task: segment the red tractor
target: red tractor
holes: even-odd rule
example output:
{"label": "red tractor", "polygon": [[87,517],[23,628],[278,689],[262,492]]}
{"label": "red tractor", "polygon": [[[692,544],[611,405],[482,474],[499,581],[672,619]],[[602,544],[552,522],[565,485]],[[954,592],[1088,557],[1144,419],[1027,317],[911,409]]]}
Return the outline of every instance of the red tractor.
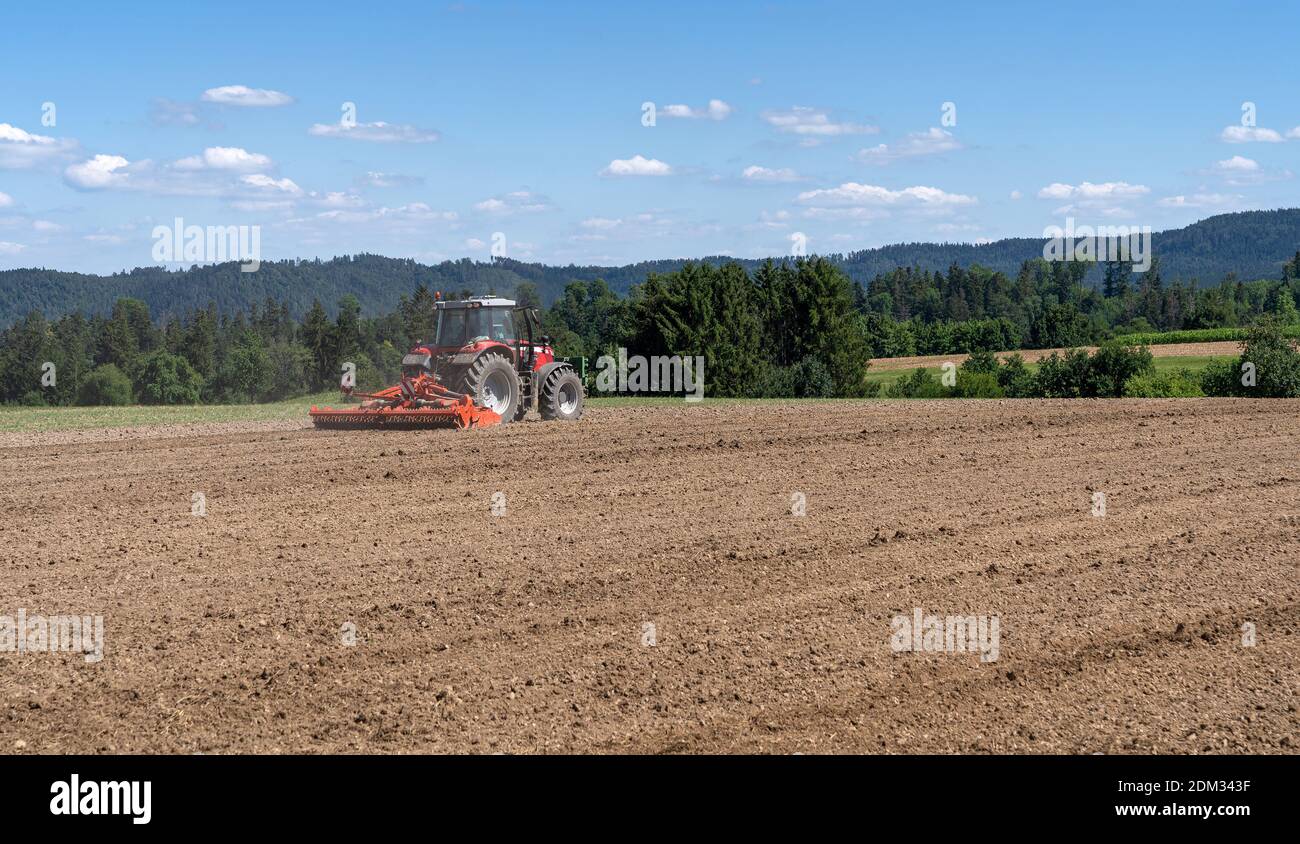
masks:
{"label": "red tractor", "polygon": [[575,420],[581,417],[584,395],[582,378],[571,362],[556,358],[549,338],[542,335],[536,309],[517,307],[513,300],[491,297],[473,297],[463,301],[436,301],[437,324],[434,337],[403,357],[401,383],[373,394],[359,394],[345,387],[344,393],[364,400],[359,407],[349,409],[311,408],[312,421],[319,427],[414,427],[452,425],[460,428],[483,427],[522,419],[534,406],[544,420]]}

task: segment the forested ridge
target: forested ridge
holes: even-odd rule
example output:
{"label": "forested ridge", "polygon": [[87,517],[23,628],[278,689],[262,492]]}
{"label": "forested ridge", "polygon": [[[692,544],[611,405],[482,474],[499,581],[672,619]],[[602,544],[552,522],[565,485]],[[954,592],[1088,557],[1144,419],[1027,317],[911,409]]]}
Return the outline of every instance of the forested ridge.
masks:
{"label": "forested ridge", "polygon": [[[1160,259],[1140,275],[1118,261],[1101,266],[1101,287],[1083,284],[1089,264],[1027,260],[1013,276],[978,266],[932,272],[903,267],[877,276],[867,283],[851,280],[836,262],[824,258],[762,263],[751,271],[739,262],[691,262],[670,273],[651,273],[621,297],[604,280],[572,280],[543,313],[543,326],[561,355],[596,357],[626,347],[632,354],[704,356],[706,392],[714,396],[864,396],[874,389],[864,378],[872,357],[981,352],[1094,345],[1119,335],[1157,331],[1236,328],[1265,321],[1280,328],[1262,344],[1276,349],[1276,360],[1299,361],[1282,339],[1281,329],[1300,322],[1300,250],[1270,279],[1244,281],[1228,276],[1212,287],[1165,280]],[[435,294],[415,277],[393,310],[369,317],[351,292],[336,300],[333,315],[317,297],[299,319],[288,302],[270,297],[245,309],[223,312],[216,301],[178,313],[158,315],[142,299],[118,298],[107,315],[72,312],[51,321],[37,309],[0,334],[0,401],[28,404],[102,404],[266,401],[300,395],[337,384],[342,364],[356,364],[358,387],[372,390],[395,380],[404,351],[432,336]],[[1124,389],[1129,378],[1151,376],[1149,355],[1135,360],[1115,349],[1100,358],[1105,373],[1077,356],[1030,383],[1021,368],[1002,371],[985,359],[986,395],[1103,395]],[[521,305],[542,308],[541,285],[525,279],[508,291]],[[1300,394],[1300,363],[1276,388],[1279,395]],[[921,380],[903,386],[907,395],[929,395],[940,389]],[[1189,390],[1183,382],[1141,386],[1148,391]],[[1213,389],[1224,390],[1232,379],[1218,371]],[[1271,366],[1268,379],[1292,365]]]}
{"label": "forested ridge", "polygon": [[[301,319],[318,299],[330,317],[337,316],[339,301],[354,296],[364,315],[375,316],[391,312],[418,285],[455,294],[509,292],[523,282],[533,283],[547,306],[562,297],[569,282],[602,280],[613,293],[624,296],[650,275],[676,272],[689,262],[683,259],[650,261],[616,267],[584,266],[550,266],[500,258],[486,263],[464,259],[427,266],[411,260],[364,254],[331,259],[264,261],[257,272],[243,273],[234,262],[173,271],[155,265],[103,276],[34,268],[0,271],[0,327],[8,326],[38,310],[51,320],[76,311],[88,316],[109,314],[119,298],[142,301],[154,317],[165,320],[214,305],[220,314],[246,313],[269,298],[287,307],[291,318]],[[1216,215],[1186,227],[1153,234],[1153,244],[1164,281],[1215,286],[1229,275],[1246,280],[1275,278],[1300,245],[1300,208]],[[879,276],[904,268],[922,274],[977,267],[1014,278],[1025,262],[1042,256],[1043,238],[1015,238],[984,244],[907,243],[824,257],[854,281],[867,286]],[[693,262],[719,266],[733,262],[752,274],[764,261],[711,256]],[[1102,269],[1089,265],[1079,280],[1092,288],[1102,284]]]}

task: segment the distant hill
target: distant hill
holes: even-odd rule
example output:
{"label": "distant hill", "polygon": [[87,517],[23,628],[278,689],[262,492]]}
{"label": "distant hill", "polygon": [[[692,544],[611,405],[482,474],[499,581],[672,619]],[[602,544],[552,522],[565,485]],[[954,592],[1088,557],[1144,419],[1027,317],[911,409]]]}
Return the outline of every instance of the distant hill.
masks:
{"label": "distant hill", "polygon": [[[1182,228],[1153,233],[1154,252],[1160,259],[1162,276],[1167,280],[1198,280],[1203,284],[1216,284],[1231,271],[1244,280],[1279,278],[1283,262],[1290,260],[1300,248],[1300,208],[1220,214]],[[1009,238],[985,244],[947,244],[919,243],[899,244],[851,253],[839,261],[851,277],[864,281],[896,267],[909,265],[930,270],[945,270],[954,263],[966,267],[976,263],[1014,276],[1023,261],[1042,256],[1043,238]],[[1095,268],[1088,278],[1098,279],[1101,271]]]}
{"label": "distant hill", "polygon": [[[270,297],[287,303],[295,316],[301,316],[317,297],[333,314],[336,303],[345,293],[355,295],[368,315],[389,311],[420,282],[433,290],[510,293],[521,280],[536,283],[547,305],[560,295],[568,281],[603,279],[620,295],[651,273],[676,271],[687,259],[649,261],[617,267],[544,265],[502,260],[486,263],[465,259],[432,265],[374,255],[358,255],[325,260],[263,262],[258,273],[241,273],[234,263],[171,271],[156,266],[103,276],[34,268],[0,271],[0,326],[7,326],[34,309],[52,318],[66,312],[107,313],[117,297],[134,297],[147,303],[155,317],[182,313],[214,302],[223,313],[243,310]],[[1279,277],[1282,264],[1300,250],[1300,208],[1216,215],[1183,228],[1155,233],[1153,240],[1165,279],[1199,279],[1203,284],[1217,283],[1231,271],[1244,280]],[[1043,238],[1013,238],[985,244],[908,243],[831,256],[853,279],[866,283],[879,274],[903,265],[935,270],[978,264],[1014,275],[1023,261],[1042,256]],[[722,255],[694,259],[717,264],[732,259]],[[749,269],[762,261],[740,260]]]}

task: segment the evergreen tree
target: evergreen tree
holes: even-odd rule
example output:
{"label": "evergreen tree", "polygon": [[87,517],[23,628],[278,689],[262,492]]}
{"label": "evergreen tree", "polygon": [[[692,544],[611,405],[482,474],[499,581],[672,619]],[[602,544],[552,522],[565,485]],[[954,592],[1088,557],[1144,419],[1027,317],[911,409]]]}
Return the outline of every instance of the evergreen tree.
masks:
{"label": "evergreen tree", "polygon": [[332,338],[333,333],[327,315],[319,300],[315,300],[305,318],[301,330],[302,343],[312,358],[312,389],[319,390],[334,379],[337,359]]}

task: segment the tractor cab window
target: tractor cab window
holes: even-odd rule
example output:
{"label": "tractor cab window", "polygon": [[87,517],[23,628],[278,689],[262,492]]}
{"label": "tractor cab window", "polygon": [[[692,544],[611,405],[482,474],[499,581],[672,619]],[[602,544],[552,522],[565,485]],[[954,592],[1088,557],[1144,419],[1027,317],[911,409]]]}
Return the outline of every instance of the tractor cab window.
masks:
{"label": "tractor cab window", "polygon": [[490,328],[488,335],[492,340],[502,342],[512,341],[517,337],[514,327],[512,309],[499,307],[489,309]]}
{"label": "tractor cab window", "polygon": [[476,337],[484,336],[488,333],[483,329],[482,308],[453,308],[445,307],[439,309],[437,332],[434,342],[436,346],[460,348]]}

